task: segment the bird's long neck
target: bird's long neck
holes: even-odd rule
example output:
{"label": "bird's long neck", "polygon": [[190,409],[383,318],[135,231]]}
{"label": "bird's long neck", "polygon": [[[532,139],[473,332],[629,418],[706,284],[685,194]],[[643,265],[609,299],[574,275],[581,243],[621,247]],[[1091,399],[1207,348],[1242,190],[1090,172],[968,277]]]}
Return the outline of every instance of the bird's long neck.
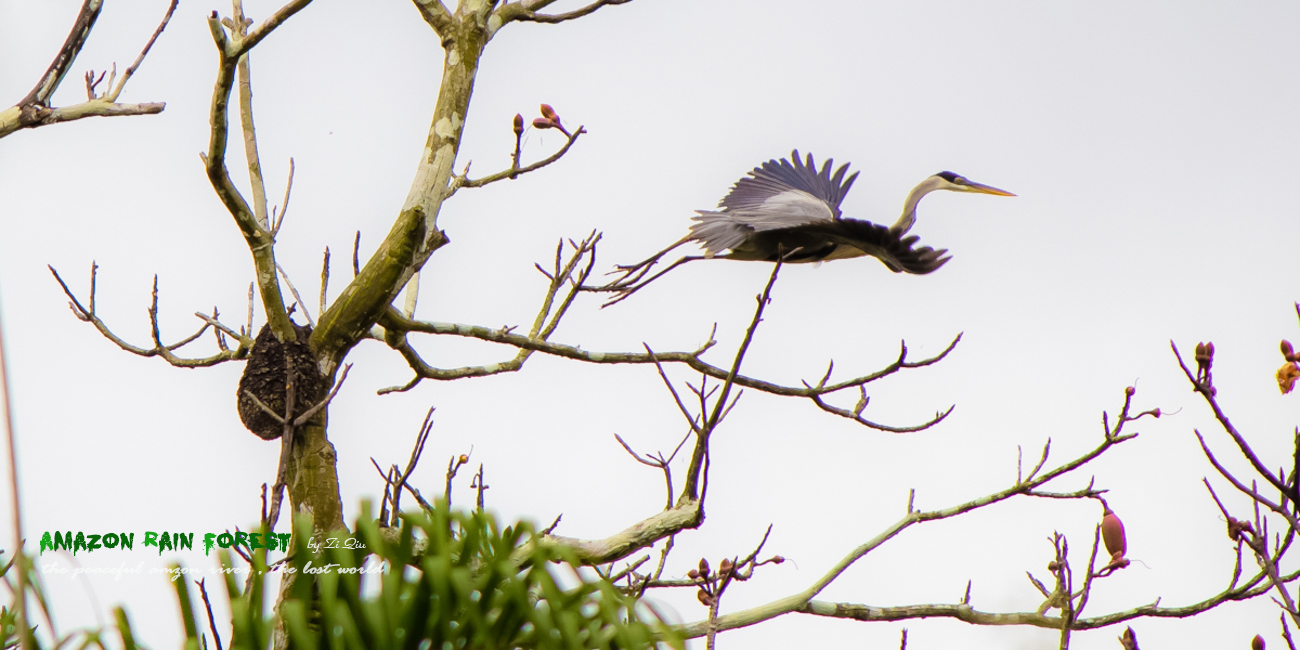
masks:
{"label": "bird's long neck", "polygon": [[927,194],[940,188],[945,181],[937,176],[931,176],[919,184],[909,193],[904,206],[902,216],[890,227],[890,231],[897,235],[901,235],[907,233],[916,221],[916,211],[920,200]]}

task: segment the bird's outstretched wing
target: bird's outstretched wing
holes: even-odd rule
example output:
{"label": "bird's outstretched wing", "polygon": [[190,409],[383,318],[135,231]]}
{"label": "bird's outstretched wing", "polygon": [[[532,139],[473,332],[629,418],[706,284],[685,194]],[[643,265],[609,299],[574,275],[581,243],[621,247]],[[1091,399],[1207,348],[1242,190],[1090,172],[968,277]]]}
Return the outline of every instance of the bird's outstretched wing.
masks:
{"label": "bird's outstretched wing", "polygon": [[857,177],[856,172],[846,178],[849,165],[843,165],[832,174],[833,160],[827,158],[819,171],[811,153],[804,160],[795,149],[790,159],[771,160],[754,169],[734,184],[732,190],[719,203],[720,211],[699,211],[691,228],[691,238],[701,244],[710,255],[733,249],[754,233],[838,220],[841,216],[839,205]]}
{"label": "bird's outstretched wing", "polygon": [[793,191],[803,193],[825,204],[832,218],[840,218],[839,205],[857,177],[856,171],[845,180],[849,165],[842,165],[832,174],[833,159],[827,159],[819,171],[811,154],[803,160],[796,149],[790,159],[771,160],[752,170],[749,175],[736,182],[729,194],[719,202],[719,208],[725,211],[761,210],[783,194]]}
{"label": "bird's outstretched wing", "polygon": [[[867,221],[852,219],[843,219],[832,222],[808,225],[800,228],[809,235],[816,234],[838,243],[841,248],[824,259],[834,259],[838,257],[852,257],[851,248],[877,258],[892,271],[913,274],[928,274],[940,268],[952,257],[947,254],[947,249],[936,249],[928,246],[914,247],[919,238],[915,235],[899,236],[887,227]],[[844,247],[850,249],[846,254]]]}

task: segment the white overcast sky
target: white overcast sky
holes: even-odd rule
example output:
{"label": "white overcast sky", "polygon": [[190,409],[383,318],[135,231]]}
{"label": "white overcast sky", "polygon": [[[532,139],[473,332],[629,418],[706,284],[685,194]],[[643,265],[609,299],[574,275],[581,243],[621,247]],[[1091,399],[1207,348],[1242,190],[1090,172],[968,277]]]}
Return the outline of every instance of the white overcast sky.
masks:
{"label": "white overcast sky", "polygon": [[[1272,466],[1287,463],[1298,402],[1276,391],[1277,339],[1297,336],[1294,180],[1299,175],[1300,6],[1282,2],[799,2],[639,0],[566,25],[513,25],[499,33],[482,61],[460,158],[482,174],[508,165],[514,113],[533,118],[541,101],[590,131],[560,164],[517,181],[457,194],[438,221],[453,241],[427,264],[419,316],[495,327],[530,324],[544,286],[532,263],[550,259],[557,239],[603,230],[599,267],[637,260],[682,236],[695,209],[711,208],[746,170],[794,149],[852,164],[862,174],[842,206],[847,216],[891,223],[912,185],[948,169],[1019,194],[1017,199],[939,194],[923,200],[915,235],[955,257],[933,276],[893,275],[871,258],[784,269],[745,371],[789,385],[817,378],[832,357],[840,379],[886,366],[903,338],[916,355],[931,356],[964,332],[949,360],[872,385],[868,418],[911,425],[954,403],[957,411],[933,431],[902,436],[868,430],[797,400],[748,392],[715,440],[707,524],[680,537],[668,571],[680,576],[700,558],[745,555],[773,523],[767,550],[793,560],[727,592],[724,612],[757,605],[805,588],[842,556],[902,516],[910,488],[922,509],[946,507],[1011,485],[1018,445],[1034,457],[1050,436],[1054,462],[1074,457],[1101,441],[1101,411],[1119,409],[1125,386],[1137,385],[1136,405],[1171,414],[1130,425],[1143,434],[1054,488],[1076,490],[1094,476],[1127,526],[1132,567],[1098,583],[1086,614],[1198,601],[1225,588],[1233,550],[1200,478],[1213,472],[1194,442],[1198,427],[1231,460],[1230,443],[1182,376],[1168,347],[1214,340],[1220,401]],[[213,532],[254,523],[260,483],[273,480],[279,445],[258,440],[238,423],[234,394],[242,363],[189,372],[121,352],[72,315],[45,265],[55,265],[84,298],[92,259],[100,265],[98,310],[120,335],[146,346],[150,280],[158,273],[164,338],[187,336],[214,304],[239,323],[253,269],[240,235],[208,185],[201,166],[216,58],[204,15],[229,6],[186,0],[121,100],[168,102],[161,116],[85,120],[16,134],[0,142],[0,292],[15,404],[25,532],[33,543],[44,530]],[[664,496],[661,476],[626,457],[613,433],[642,451],[671,450],[683,433],[679,415],[651,367],[595,366],[537,355],[516,375],[422,385],[403,395],[374,394],[411,376],[399,355],[366,341],[349,357],[356,365],[330,416],[347,519],[383,490],[369,460],[404,463],[425,408],[437,406],[436,425],[415,484],[437,493],[447,457],[469,451],[487,467],[490,508],[546,523],[562,512],[561,535],[603,537],[657,511]],[[261,157],[278,204],[291,155],[296,161],[295,194],[276,254],[306,294],[316,296],[322,249],[332,247],[335,278],[345,278],[354,231],[369,255],[405,200],[430,120],[443,58],[436,39],[410,2],[318,0],[253,51]],[[957,602],[970,579],[976,609],[1032,612],[1042,600],[1023,573],[1045,577],[1053,530],[1067,534],[1080,564],[1101,513],[1095,503],[1013,500],[960,519],[912,528],[853,567],[819,598],[877,605]],[[718,260],[685,267],[613,310],[584,297],[554,339],[593,350],[694,350],[718,323],[717,364],[729,361],[771,266]],[[172,648],[181,634],[172,591],[161,576],[47,580],[59,627],[91,625],[124,601],[148,644]],[[0,0],[0,104],[25,96],[63,41],[80,2]],[[1280,646],[1277,605],[1262,597],[1185,621],[1133,620],[1144,648],[1244,647],[1256,632]],[[791,615],[722,637],[722,648],[895,648],[902,623],[868,624]],[[167,3],[110,1],[55,103],[83,100],[82,72],[131,63]],[[910,648],[1055,648],[1052,631],[910,620]],[[417,341],[427,360],[443,368],[508,359],[512,349],[444,338]],[[151,559],[137,544],[135,552],[79,554],[74,561],[90,568]],[[529,130],[524,158],[540,159],[561,145],[559,134]],[[1114,648],[1123,626],[1077,635],[1073,648]],[[690,592],[662,601],[683,621],[706,615]],[[186,552],[152,559],[207,568],[213,559]],[[260,20],[278,3],[249,0],[247,13]],[[1216,481],[1239,517],[1248,503]],[[470,503],[467,477],[454,498]],[[232,171],[243,156],[232,138]]]}

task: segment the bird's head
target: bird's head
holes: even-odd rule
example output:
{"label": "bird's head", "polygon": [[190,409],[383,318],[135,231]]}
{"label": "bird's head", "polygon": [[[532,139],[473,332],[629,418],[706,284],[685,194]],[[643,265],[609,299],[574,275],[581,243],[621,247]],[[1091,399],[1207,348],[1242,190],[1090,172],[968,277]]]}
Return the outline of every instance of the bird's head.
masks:
{"label": "bird's head", "polygon": [[906,200],[902,216],[890,229],[894,234],[901,235],[909,231],[916,219],[916,207],[922,197],[931,192],[942,190],[958,192],[990,194],[1000,196],[1016,196],[1011,193],[994,187],[974,182],[960,175],[947,171],[943,171],[929,177],[913,189]]}
{"label": "bird's head", "polygon": [[933,190],[945,190],[949,191],[982,193],[1000,196],[1016,196],[1011,193],[994,187],[974,182],[958,174],[947,171],[937,173],[930,178],[934,183]]}

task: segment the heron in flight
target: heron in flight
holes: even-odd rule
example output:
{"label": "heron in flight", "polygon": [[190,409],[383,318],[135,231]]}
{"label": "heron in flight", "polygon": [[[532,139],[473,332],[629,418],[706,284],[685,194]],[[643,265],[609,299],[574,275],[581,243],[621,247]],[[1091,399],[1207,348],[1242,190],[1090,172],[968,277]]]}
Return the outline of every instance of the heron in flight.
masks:
{"label": "heron in flight", "polygon": [[[895,273],[929,274],[948,262],[947,250],[926,246],[914,247],[919,237],[906,235],[915,222],[917,206],[923,196],[938,190],[1016,196],[1009,192],[969,180],[948,170],[926,178],[908,194],[901,217],[890,227],[842,216],[840,205],[859,173],[848,174],[848,163],[831,172],[834,160],[827,159],[818,170],[811,153],[803,160],[796,149],[790,159],[770,160],[737,181],[715,211],[698,210],[687,236],[642,262],[616,268],[622,275],[617,280],[593,290],[619,293],[604,306],[615,304],[676,267],[691,261],[715,258],[792,263],[818,262],[872,255]],[[647,279],[651,268],[667,253],[693,240],[705,250],[702,256],[685,256]]]}

